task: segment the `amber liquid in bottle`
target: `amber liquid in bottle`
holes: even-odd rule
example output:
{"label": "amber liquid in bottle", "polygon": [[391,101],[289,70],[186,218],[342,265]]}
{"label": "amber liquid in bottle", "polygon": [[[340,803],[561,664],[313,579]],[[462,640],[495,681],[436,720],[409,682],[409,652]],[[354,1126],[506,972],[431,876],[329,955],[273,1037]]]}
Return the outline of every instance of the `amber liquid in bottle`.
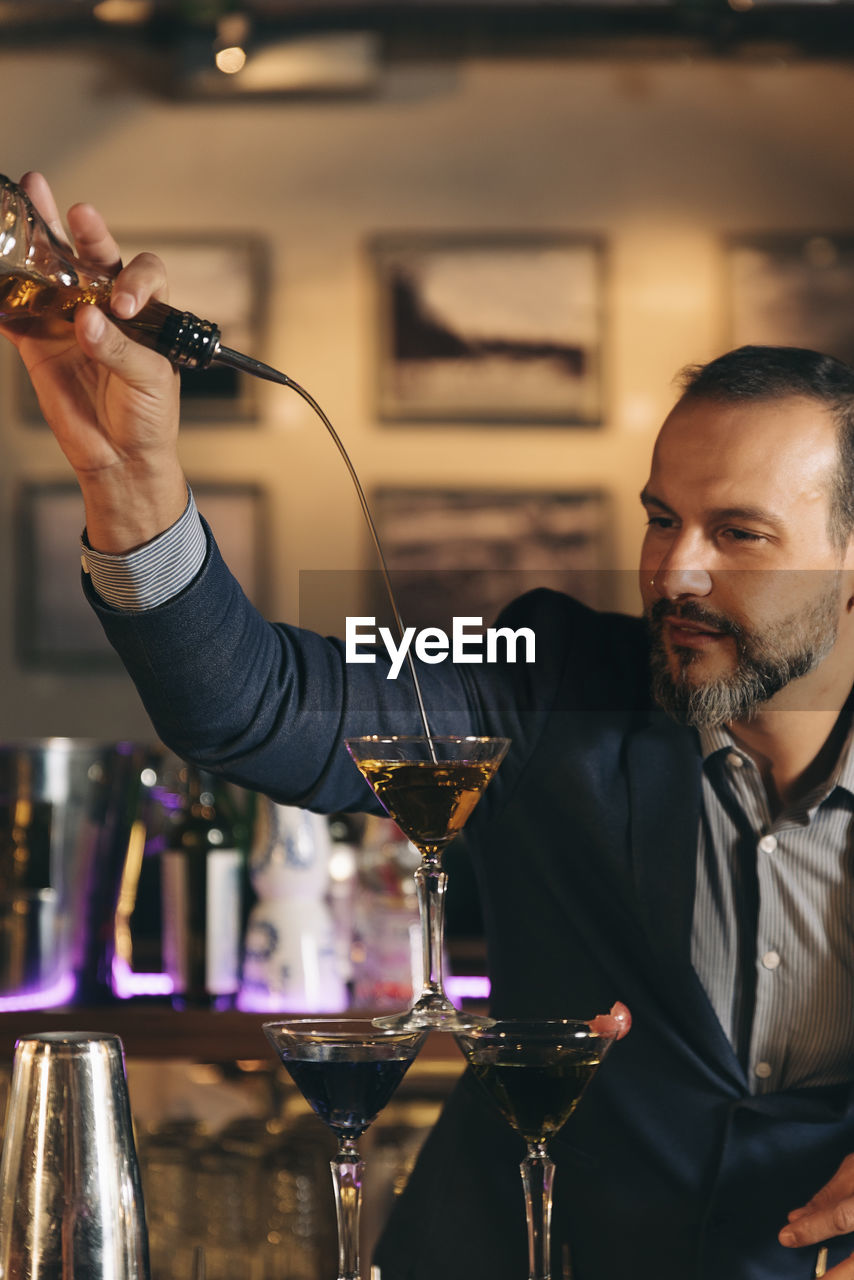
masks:
{"label": "amber liquid in bottle", "polygon": [[79,304],[84,303],[103,305],[107,302],[111,288],[109,281],[102,286],[75,286],[55,283],[42,277],[22,272],[0,275],[0,322],[27,320],[38,320],[49,326],[54,321],[70,321]]}
{"label": "amber liquid in bottle", "polygon": [[113,283],[110,277],[96,277],[86,283],[57,281],[24,272],[0,275],[0,323],[22,322],[38,326],[39,335],[60,336],[80,305],[96,305],[104,311],[115,325],[141,344],[157,351],[179,367],[204,368],[221,354],[219,329],[215,325],[156,300],[151,300],[129,321],[113,315],[109,304]]}

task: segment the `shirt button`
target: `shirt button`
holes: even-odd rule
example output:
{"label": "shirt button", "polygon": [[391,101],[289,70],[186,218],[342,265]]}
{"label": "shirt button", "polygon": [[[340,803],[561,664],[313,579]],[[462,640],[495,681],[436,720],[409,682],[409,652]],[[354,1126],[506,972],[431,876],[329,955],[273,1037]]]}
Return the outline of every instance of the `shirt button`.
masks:
{"label": "shirt button", "polygon": [[759,1061],[755,1067],[755,1075],[762,1079],[768,1079],[772,1073],[772,1067],[770,1063],[763,1061]]}
{"label": "shirt button", "polygon": [[743,767],[744,762],[741,756],[734,752],[730,752],[727,756],[727,763],[733,768],[737,769]]}
{"label": "shirt button", "polygon": [[781,964],[781,956],[775,951],[771,950],[762,955],[762,965],[769,970],[774,970]]}
{"label": "shirt button", "polygon": [[772,835],[768,834],[761,837],[758,842],[758,848],[761,852],[770,854],[774,852],[778,846],[777,839]]}

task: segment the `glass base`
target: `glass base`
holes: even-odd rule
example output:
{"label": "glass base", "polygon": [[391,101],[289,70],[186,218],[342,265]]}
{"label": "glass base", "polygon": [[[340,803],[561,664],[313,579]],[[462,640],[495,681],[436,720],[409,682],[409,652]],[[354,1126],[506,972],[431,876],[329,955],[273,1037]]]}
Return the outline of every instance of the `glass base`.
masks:
{"label": "glass base", "polygon": [[428,994],[417,1001],[411,1009],[397,1014],[383,1015],[372,1019],[372,1025],[386,1030],[403,1031],[434,1030],[438,1031],[457,1032],[475,1028],[492,1026],[495,1020],[486,1015],[456,1009],[446,997]]}

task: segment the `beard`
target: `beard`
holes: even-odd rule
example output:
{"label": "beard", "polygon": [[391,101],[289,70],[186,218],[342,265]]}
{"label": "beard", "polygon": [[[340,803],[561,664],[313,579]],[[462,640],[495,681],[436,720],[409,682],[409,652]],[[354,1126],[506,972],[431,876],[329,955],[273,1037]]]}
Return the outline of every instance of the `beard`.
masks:
{"label": "beard", "polygon": [[[750,631],[739,623],[692,601],[679,605],[665,599],[658,600],[647,613],[651,642],[650,663],[653,695],[658,704],[678,723],[699,728],[713,728],[728,722],[751,719],[761,706],[793,680],[805,676],[819,665],[834,647],[838,631],[838,576],[810,605],[760,630]],[[691,671],[703,654],[692,648],[673,646],[669,653],[664,642],[664,619],[681,618],[714,628],[735,641],[735,668],[703,682]]]}

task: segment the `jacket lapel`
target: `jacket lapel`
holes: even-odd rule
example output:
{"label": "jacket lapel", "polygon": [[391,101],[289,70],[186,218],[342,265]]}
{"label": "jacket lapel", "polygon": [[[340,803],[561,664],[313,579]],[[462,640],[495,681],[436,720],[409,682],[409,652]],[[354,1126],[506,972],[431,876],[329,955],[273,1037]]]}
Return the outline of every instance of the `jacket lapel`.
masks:
{"label": "jacket lapel", "polygon": [[696,731],[675,725],[661,710],[652,711],[647,725],[630,735],[626,749],[629,786],[631,855],[636,889],[651,950],[658,961],[661,978],[660,998],[669,1003],[673,1014],[709,1060],[723,1067],[742,1087],[745,1083],[744,1073],[691,963],[691,937],[696,877],[698,830],[701,806],[702,764]]}

